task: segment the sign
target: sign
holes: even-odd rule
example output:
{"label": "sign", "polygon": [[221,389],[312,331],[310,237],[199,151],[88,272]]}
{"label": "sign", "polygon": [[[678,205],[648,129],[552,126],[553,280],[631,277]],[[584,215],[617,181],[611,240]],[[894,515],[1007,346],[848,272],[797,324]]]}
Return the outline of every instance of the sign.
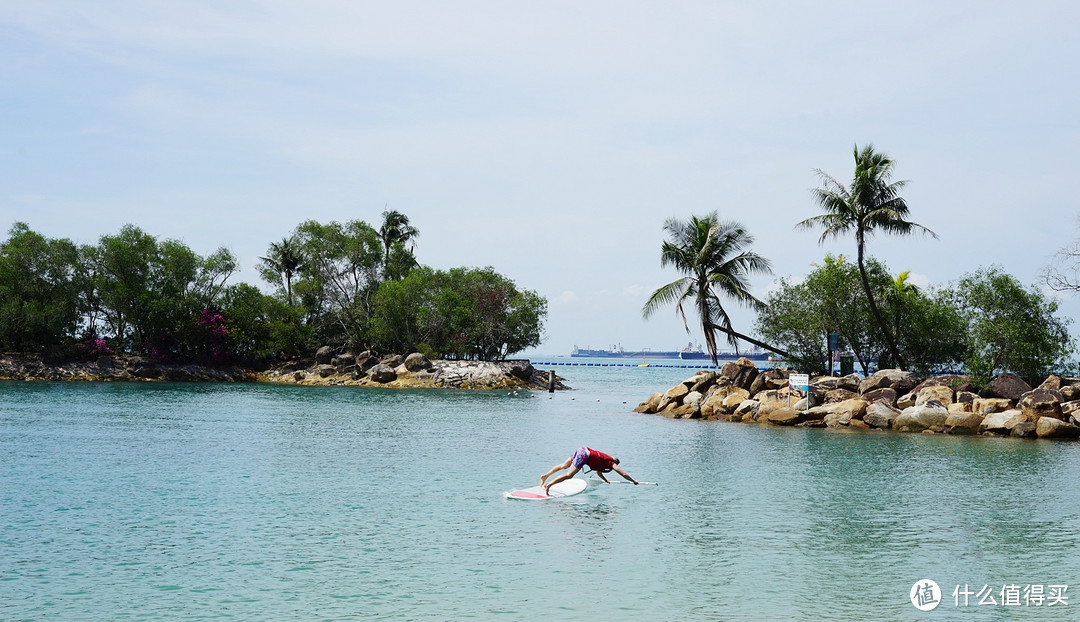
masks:
{"label": "sign", "polygon": [[836,332],[829,332],[828,335],[828,348],[830,352],[839,350],[839,334]]}
{"label": "sign", "polygon": [[789,377],[789,390],[808,391],[809,381],[809,374],[791,374]]}

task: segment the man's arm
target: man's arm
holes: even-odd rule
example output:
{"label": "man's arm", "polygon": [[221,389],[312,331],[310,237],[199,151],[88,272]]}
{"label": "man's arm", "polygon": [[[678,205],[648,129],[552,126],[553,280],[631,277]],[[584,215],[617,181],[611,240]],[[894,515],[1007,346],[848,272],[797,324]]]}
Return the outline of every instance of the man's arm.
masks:
{"label": "man's arm", "polygon": [[622,477],[636,485],[639,483],[635,480],[628,474],[617,466],[613,466],[613,470],[621,475]]}

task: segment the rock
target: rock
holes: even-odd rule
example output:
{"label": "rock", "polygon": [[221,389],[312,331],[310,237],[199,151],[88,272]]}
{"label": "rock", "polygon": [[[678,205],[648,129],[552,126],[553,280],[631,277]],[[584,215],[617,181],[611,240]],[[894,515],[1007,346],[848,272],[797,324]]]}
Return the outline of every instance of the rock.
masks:
{"label": "rock", "polygon": [[646,401],[641,403],[638,407],[634,409],[634,412],[646,414],[654,414],[659,411],[658,406],[660,400],[664,397],[664,393],[656,393],[651,396]]}
{"label": "rock", "polygon": [[708,370],[702,370],[689,380],[692,381],[689,387],[690,392],[698,392],[705,395],[713,385],[715,385],[719,376],[716,372]]}
{"label": "rock", "polygon": [[959,413],[950,413],[944,423],[946,433],[970,435],[978,434],[984,418],[984,414],[967,412],[961,412]]}
{"label": "rock", "polygon": [[896,402],[896,407],[902,410],[916,405],[917,396],[918,397],[916,392],[912,391],[899,397]]}
{"label": "rock", "polygon": [[997,412],[1003,412],[1012,409],[1014,405],[1012,401],[1004,398],[986,398],[980,397],[972,400],[972,412],[987,414]]}
{"label": "rock", "polygon": [[701,403],[701,413],[703,417],[710,417],[717,414],[728,414],[733,411],[726,408],[724,404],[726,399],[732,395],[743,396],[744,399],[749,397],[749,392],[743,389],[740,389],[728,383],[725,378],[725,382],[717,384],[707,398]]}
{"label": "rock", "polygon": [[681,404],[682,398],[690,392],[689,387],[686,383],[679,383],[664,393],[664,397],[658,405],[658,412],[666,410],[669,405],[673,404],[677,405]]}
{"label": "rock", "polygon": [[1061,405],[1062,413],[1062,419],[1070,422],[1076,424],[1078,417],[1078,412],[1080,412],[1080,400],[1075,400],[1073,401],[1066,402]]}
{"label": "rock", "polygon": [[980,394],[984,397],[996,397],[1009,399],[1014,401],[1018,401],[1022,395],[1033,389],[1024,380],[1014,374],[1008,373],[1003,373],[992,378],[987,389]]}
{"label": "rock", "polygon": [[863,419],[869,426],[881,429],[887,429],[891,428],[896,418],[900,415],[900,411],[897,410],[884,402],[878,401],[868,405],[864,414]]}
{"label": "rock", "polygon": [[1011,436],[1021,438],[1037,438],[1037,424],[1025,421],[1016,424],[1013,428],[1010,434]]}
{"label": "rock", "polygon": [[394,381],[397,377],[397,375],[393,368],[386,364],[380,363],[371,368],[369,372],[369,378],[375,382],[382,384],[388,383]]}
{"label": "rock", "polygon": [[317,351],[315,357],[315,361],[317,365],[330,365],[334,356],[333,349],[329,346],[322,346]]}
{"label": "rock", "polygon": [[1075,439],[1080,437],[1080,427],[1052,417],[1041,417],[1036,424],[1036,434],[1039,438],[1054,439]]}
{"label": "rock", "polygon": [[343,374],[351,372],[355,368],[356,360],[355,354],[345,353],[333,358],[331,364],[335,366],[339,373]]}
{"label": "rock", "polygon": [[749,390],[759,373],[755,363],[744,357],[740,357],[737,361],[724,363],[720,368],[719,375],[723,376],[729,379],[733,385],[742,388]]}
{"label": "rock", "polygon": [[953,401],[954,393],[952,387],[941,385],[930,385],[912,392],[917,394],[915,405],[920,405],[933,400],[945,405],[951,404]]}
{"label": "rock", "polygon": [[1061,406],[1064,401],[1062,394],[1056,390],[1039,388],[1023,394],[1018,402],[1018,406],[1027,421],[1037,421],[1041,417],[1052,417],[1058,419],[1064,419]]}
{"label": "rock", "polygon": [[[430,369],[432,365],[428,358],[421,353],[415,352],[407,356],[403,362],[404,367],[411,372],[417,372]],[[532,365],[527,361],[522,362],[516,362],[511,368],[511,373],[517,377],[524,379],[528,379],[534,371]]]}
{"label": "rock", "polygon": [[899,396],[910,392],[918,382],[917,378],[913,373],[894,369],[887,369],[885,370],[879,370],[869,377],[861,381],[859,387],[859,393],[864,394],[870,391],[882,388],[892,388]]}
{"label": "rock", "polygon": [[898,398],[897,392],[893,389],[888,387],[874,389],[861,394],[861,398],[869,403],[879,402],[883,402],[890,406],[895,406]]}
{"label": "rock", "polygon": [[378,363],[386,366],[391,368],[391,369],[399,367],[403,364],[403,360],[402,355],[394,354],[384,357]]}
{"label": "rock", "polygon": [[1022,422],[1022,416],[1019,410],[1006,410],[1008,411],[996,412],[986,414],[979,428],[981,434],[1005,435],[1009,434],[1016,424]]}
{"label": "rock", "polygon": [[948,411],[942,403],[936,400],[930,401],[904,409],[893,423],[894,430],[918,432],[937,427],[943,427],[948,416]]}
{"label": "rock", "polygon": [[691,391],[683,397],[682,405],[687,406],[693,410],[697,414],[702,414],[701,411],[703,396],[699,391]]}
{"label": "rock", "polygon": [[751,386],[748,390],[750,395],[755,395],[760,392],[766,390],[783,388],[788,385],[788,379],[789,373],[787,370],[771,369],[758,374]]}
{"label": "rock", "polygon": [[740,404],[731,415],[730,420],[738,422],[756,422],[758,418],[758,413],[759,401],[752,399],[747,399]]}
{"label": "rock", "polygon": [[156,379],[160,377],[162,373],[160,369],[153,365],[136,365],[130,372],[131,375],[138,378],[147,379]]}
{"label": "rock", "polygon": [[837,403],[859,397],[859,393],[843,388],[837,388],[826,393],[824,397],[823,403]]}
{"label": "rock", "polygon": [[744,389],[733,388],[733,390],[723,399],[722,406],[722,411],[726,414],[734,413],[743,402],[749,399],[749,392]]}
{"label": "rock", "polygon": [[840,427],[849,427],[851,419],[849,414],[834,413],[830,412],[825,414],[822,420],[824,423],[825,427],[835,428]]}
{"label": "rock", "polygon": [[787,407],[782,407],[766,415],[765,420],[772,424],[784,426],[792,426],[803,422],[810,419],[806,414]]}
{"label": "rock", "polygon": [[325,378],[337,374],[338,368],[330,364],[322,364],[317,366],[317,373],[320,378]]}
{"label": "rock", "polygon": [[1058,391],[1063,387],[1063,380],[1060,376],[1054,375],[1050,375],[1035,389],[1048,389]]}

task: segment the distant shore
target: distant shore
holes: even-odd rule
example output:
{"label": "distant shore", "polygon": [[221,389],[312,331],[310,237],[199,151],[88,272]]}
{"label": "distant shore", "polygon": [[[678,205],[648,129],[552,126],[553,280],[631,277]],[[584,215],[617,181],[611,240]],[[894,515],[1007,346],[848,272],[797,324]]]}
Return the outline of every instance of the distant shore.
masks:
{"label": "distant shore", "polygon": [[[1,353],[0,358],[0,380],[13,381],[154,382],[166,381],[187,382],[260,383],[286,384],[308,386],[346,386],[399,389],[416,388],[542,390],[548,389],[548,373],[537,370],[527,361],[472,361],[424,360],[424,364],[409,370],[401,360],[388,357],[366,369],[358,368],[355,363],[332,365],[319,363],[311,359],[284,362],[263,370],[255,370],[239,366],[217,366],[158,363],[146,357],[129,355],[111,355],[92,360],[51,360],[39,354],[25,353]],[[557,377],[553,385],[556,390],[568,389]],[[375,376],[369,371],[380,365],[385,369]],[[384,363],[398,363],[391,366]]]}

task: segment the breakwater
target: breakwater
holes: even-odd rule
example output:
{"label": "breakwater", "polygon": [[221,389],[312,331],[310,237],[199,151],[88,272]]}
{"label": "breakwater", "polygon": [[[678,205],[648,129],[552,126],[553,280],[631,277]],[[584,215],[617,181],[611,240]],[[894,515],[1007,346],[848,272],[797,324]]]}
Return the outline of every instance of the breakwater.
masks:
{"label": "breakwater", "polygon": [[640,413],[660,414],[674,418],[694,418],[775,425],[958,434],[1071,439],[1080,438],[1080,378],[1049,376],[1036,388],[1011,373],[992,377],[987,386],[977,386],[963,375],[925,377],[899,370],[881,370],[864,379],[856,375],[807,378],[796,385],[790,370],[773,369],[760,372],[751,361],[743,359],[723,365],[719,371],[703,370],[663,392],[653,394],[634,410]]}

